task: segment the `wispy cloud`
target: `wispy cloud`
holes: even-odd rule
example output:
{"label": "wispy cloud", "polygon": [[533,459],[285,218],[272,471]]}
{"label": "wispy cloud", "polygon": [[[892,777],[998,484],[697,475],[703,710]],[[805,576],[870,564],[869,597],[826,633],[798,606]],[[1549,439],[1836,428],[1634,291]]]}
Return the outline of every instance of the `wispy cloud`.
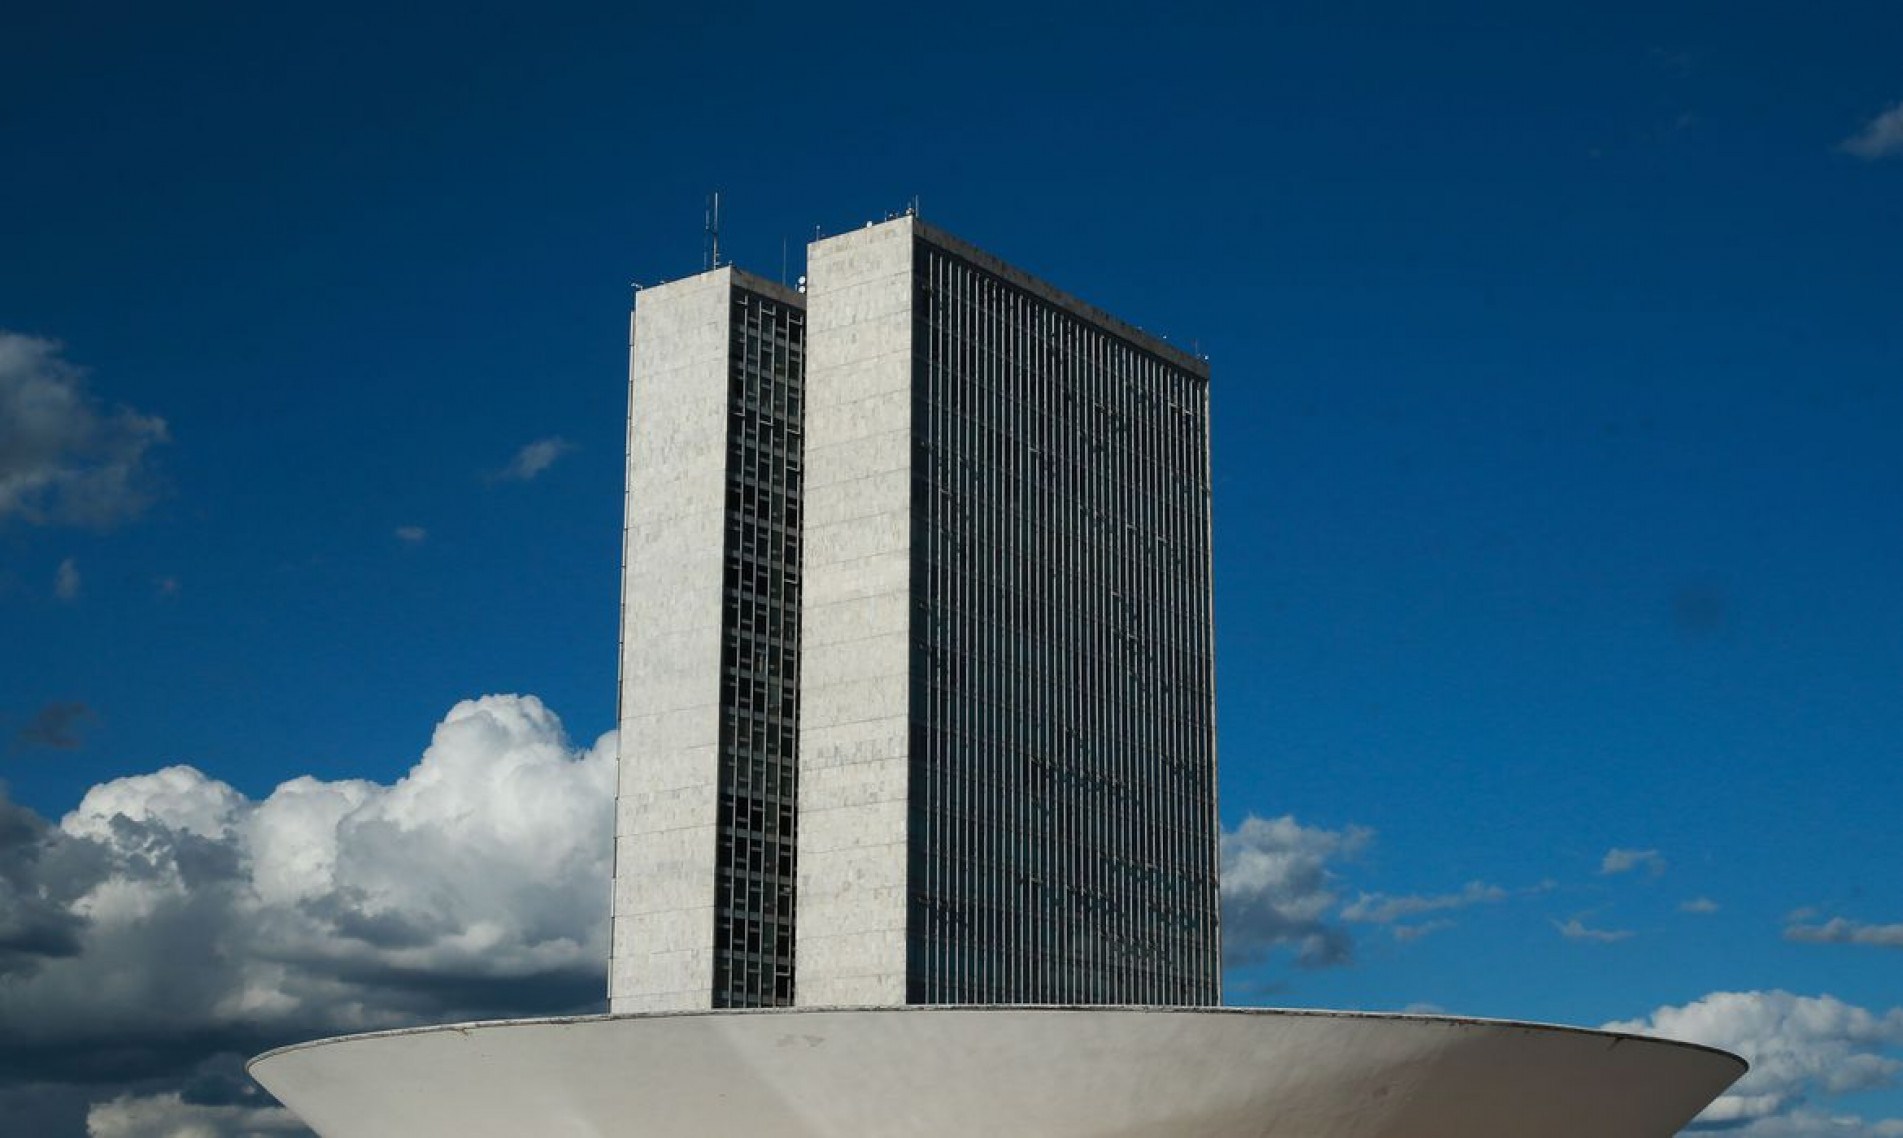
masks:
{"label": "wispy cloud", "polygon": [[1234,967],[1258,963],[1279,948],[1293,948],[1298,966],[1315,968],[1348,963],[1354,958],[1349,924],[1385,925],[1395,941],[1407,944],[1453,927],[1458,923],[1443,916],[1417,919],[1548,891],[1550,882],[1515,890],[1476,880],[1456,891],[1437,894],[1392,894],[1362,891],[1343,904],[1339,867],[1359,855],[1375,838],[1372,829],[1351,826],[1338,831],[1306,826],[1287,816],[1275,819],[1252,818],[1222,836],[1223,939],[1226,965]]}
{"label": "wispy cloud", "polygon": [[1857,132],[1839,144],[1839,150],[1866,160],[1903,157],[1903,101],[1874,117]]}
{"label": "wispy cloud", "polygon": [[1457,922],[1446,919],[1436,919],[1412,925],[1400,924],[1392,926],[1391,933],[1395,940],[1402,943],[1411,943],[1437,932],[1455,927]]}
{"label": "wispy cloud", "polygon": [[1428,913],[1457,909],[1479,904],[1497,903],[1508,898],[1510,892],[1499,886],[1474,880],[1458,892],[1435,895],[1391,895],[1379,893],[1363,893],[1342,910],[1342,917],[1350,922],[1385,924]]}
{"label": "wispy cloud", "polygon": [[1637,849],[1613,848],[1607,852],[1602,860],[1600,871],[1601,875],[1614,875],[1642,869],[1655,878],[1664,873],[1667,867],[1666,859],[1656,849]]}
{"label": "wispy cloud", "polygon": [[1795,942],[1829,944],[1850,944],[1903,949],[1903,923],[1885,924],[1871,924],[1839,917],[1818,924],[1791,923],[1784,930],[1784,939]]}
{"label": "wispy cloud", "polygon": [[16,742],[23,746],[61,750],[76,750],[82,743],[77,729],[94,715],[89,706],[79,701],[57,701],[43,706],[16,732]]}
{"label": "wispy cloud", "polygon": [[1681,902],[1678,907],[1681,912],[1699,915],[1709,915],[1720,911],[1720,905],[1709,898],[1701,896]]}
{"label": "wispy cloud", "polygon": [[575,449],[574,444],[558,436],[539,439],[527,444],[518,451],[507,465],[492,477],[499,481],[531,481],[552,466],[558,459]]}
{"label": "wispy cloud", "polygon": [[58,600],[70,602],[78,598],[83,583],[74,558],[68,557],[61,562],[55,574],[53,593]]}
{"label": "wispy cloud", "polygon": [[397,539],[409,545],[420,545],[426,541],[429,532],[424,527],[413,525],[404,525],[396,528],[394,534]]}
{"label": "wispy cloud", "polygon": [[59,342],[0,330],[0,524],[16,518],[31,524],[57,524],[105,528],[142,512],[155,494],[146,455],[151,448],[169,440],[164,420],[123,407],[108,409],[88,392],[84,371],[63,359]]}
{"label": "wispy cloud", "polygon": [[1550,922],[1566,939],[1602,943],[1611,943],[1631,938],[1635,933],[1630,930],[1613,930],[1593,928],[1585,925],[1579,915],[1562,922],[1555,920]]}

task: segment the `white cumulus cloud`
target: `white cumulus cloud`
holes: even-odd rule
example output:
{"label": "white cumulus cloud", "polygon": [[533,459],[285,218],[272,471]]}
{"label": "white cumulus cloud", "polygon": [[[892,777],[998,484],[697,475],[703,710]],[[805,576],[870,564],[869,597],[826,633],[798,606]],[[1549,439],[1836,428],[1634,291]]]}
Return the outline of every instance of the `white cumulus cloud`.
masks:
{"label": "white cumulus cloud", "polygon": [[0,330],[0,524],[14,518],[35,524],[66,524],[103,528],[136,515],[149,504],[153,493],[146,452],[169,439],[164,420],[123,407],[108,409],[89,393],[82,370],[63,359],[58,342]]}
{"label": "white cumulus cloud", "polygon": [[[236,1098],[242,1073],[205,1070],[272,1046],[334,1033],[452,1019],[599,1009],[605,988],[615,749],[612,733],[586,748],[570,744],[557,717],[533,697],[499,695],[463,702],[448,711],[416,766],[393,784],[294,778],[258,801],[186,765],[97,785],[57,826],[0,797],[0,1059],[0,1085],[93,1085],[93,1133],[132,1135],[147,1118],[192,1118],[175,1132],[219,1135],[264,1127],[263,1106]],[[225,1090],[166,1099],[188,1077]]]}
{"label": "white cumulus cloud", "polygon": [[1700,1115],[1699,1123],[1762,1138],[1779,1138],[1829,1134],[1852,1138],[1903,1133],[1903,1121],[1870,1122],[1816,1108],[1814,1100],[1894,1085],[1903,1063],[1894,1053],[1903,1043],[1903,1006],[1876,1013],[1827,995],[1801,996],[1780,990],[1711,993],[1687,1005],[1661,1007],[1645,1018],[1606,1024],[1604,1029],[1701,1043],[1738,1053],[1751,1063],[1751,1071]]}
{"label": "white cumulus cloud", "polygon": [[1294,950],[1299,964],[1310,968],[1346,963],[1353,956],[1351,936],[1330,917],[1339,900],[1337,879],[1330,863],[1356,855],[1373,838],[1373,832],[1360,826],[1337,830],[1300,825],[1292,816],[1264,819],[1253,816],[1221,836],[1221,879],[1224,957],[1230,967],[1259,963],[1283,946]]}

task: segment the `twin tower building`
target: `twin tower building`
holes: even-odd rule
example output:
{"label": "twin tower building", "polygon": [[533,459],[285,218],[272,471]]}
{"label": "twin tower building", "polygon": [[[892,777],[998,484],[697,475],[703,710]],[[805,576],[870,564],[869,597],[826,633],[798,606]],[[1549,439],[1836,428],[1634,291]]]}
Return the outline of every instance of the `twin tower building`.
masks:
{"label": "twin tower building", "polygon": [[786,1006],[937,1004],[1216,1004],[1221,996],[1212,640],[1207,363],[1131,327],[908,215],[811,244],[804,294],[726,266],[639,292],[632,316],[611,1009],[618,1012]]}

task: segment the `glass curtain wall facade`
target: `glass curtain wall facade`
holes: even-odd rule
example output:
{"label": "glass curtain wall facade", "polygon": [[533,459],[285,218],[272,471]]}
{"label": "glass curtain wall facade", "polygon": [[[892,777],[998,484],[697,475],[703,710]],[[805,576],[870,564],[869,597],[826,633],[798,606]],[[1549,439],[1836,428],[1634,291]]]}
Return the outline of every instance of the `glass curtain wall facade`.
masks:
{"label": "glass curtain wall facade", "polygon": [[910,782],[906,1000],[913,1003],[1210,1004],[1220,999],[1210,578],[1207,379],[1051,298],[921,237],[914,252]]}
{"label": "glass curtain wall facade", "polygon": [[720,782],[712,1007],[787,1007],[793,1004],[797,754],[799,694],[800,504],[804,370],[804,313],[798,306],[737,285],[733,292],[730,339],[722,630]]}

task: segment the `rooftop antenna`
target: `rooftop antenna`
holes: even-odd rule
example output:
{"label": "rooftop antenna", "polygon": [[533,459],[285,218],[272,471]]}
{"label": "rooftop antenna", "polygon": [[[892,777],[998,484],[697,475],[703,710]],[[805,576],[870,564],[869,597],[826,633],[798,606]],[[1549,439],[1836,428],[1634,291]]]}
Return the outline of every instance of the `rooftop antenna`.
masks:
{"label": "rooftop antenna", "polygon": [[719,193],[716,189],[710,196],[706,217],[707,259],[706,268],[710,270],[720,266],[719,238]]}
{"label": "rooftop antenna", "polygon": [[915,218],[920,214],[920,200],[918,195],[914,194],[911,199],[907,211],[908,215]]}

